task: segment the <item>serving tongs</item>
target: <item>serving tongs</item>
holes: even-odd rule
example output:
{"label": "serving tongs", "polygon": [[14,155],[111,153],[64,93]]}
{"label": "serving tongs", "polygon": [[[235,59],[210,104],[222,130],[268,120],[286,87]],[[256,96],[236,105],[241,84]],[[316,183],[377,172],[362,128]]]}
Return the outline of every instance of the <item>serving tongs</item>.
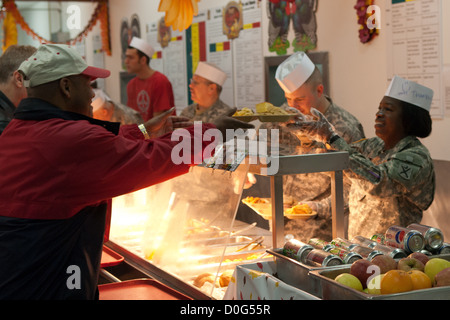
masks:
{"label": "serving tongs", "polygon": [[260,236],[244,246],[236,250],[236,252],[238,252],[243,251],[243,250],[248,248],[252,245],[254,245],[254,246],[251,250],[255,249],[257,246],[261,246],[264,241],[264,236]]}

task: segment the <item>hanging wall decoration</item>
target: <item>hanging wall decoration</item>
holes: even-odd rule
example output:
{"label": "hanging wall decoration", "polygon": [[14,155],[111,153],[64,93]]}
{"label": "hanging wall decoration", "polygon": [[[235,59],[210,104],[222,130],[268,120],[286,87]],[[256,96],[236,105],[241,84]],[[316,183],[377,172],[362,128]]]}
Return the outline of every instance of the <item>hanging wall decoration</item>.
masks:
{"label": "hanging wall decoration", "polygon": [[[91,31],[98,21],[100,21],[101,34],[102,40],[102,49],[107,55],[111,55],[111,51],[109,26],[108,5],[108,0],[98,0],[98,4],[88,24],[83,31],[82,31],[74,38],[65,43],[69,45],[73,45],[85,38],[90,31]],[[3,0],[3,6],[7,13],[11,14],[17,24],[29,35],[34,39],[39,41],[41,43],[55,43],[44,38],[35,32],[27,23],[21,14],[16,5],[14,0]],[[5,38],[12,35],[4,34]]]}
{"label": "hanging wall decoration", "polygon": [[376,37],[379,33],[379,29],[375,28],[369,29],[367,24],[367,20],[372,14],[367,12],[370,6],[374,5],[375,0],[357,0],[356,4],[354,8],[357,12],[358,23],[360,26],[359,32],[359,36],[360,42],[364,44],[368,43]]}
{"label": "hanging wall decoration", "polygon": [[191,24],[194,16],[198,15],[198,2],[201,0],[160,0],[160,3],[158,9],[159,12],[165,12],[165,23],[167,27],[172,26],[173,30],[183,31],[188,28]]}
{"label": "hanging wall decoration", "polygon": [[316,32],[317,28],[316,13],[318,6],[318,0],[268,0],[267,5],[267,10],[269,21],[269,51],[275,52],[279,55],[283,55],[287,54],[287,50],[290,46],[290,42],[288,36],[291,23],[294,30],[295,37],[292,41],[292,45],[294,52],[299,51],[308,51],[317,48],[317,36]]}
{"label": "hanging wall decoration", "polygon": [[243,7],[241,2],[238,3],[234,1],[232,1],[226,5],[222,12],[223,20],[223,34],[227,36],[228,39],[234,39],[239,37],[240,32],[243,27],[243,14],[242,9]]}

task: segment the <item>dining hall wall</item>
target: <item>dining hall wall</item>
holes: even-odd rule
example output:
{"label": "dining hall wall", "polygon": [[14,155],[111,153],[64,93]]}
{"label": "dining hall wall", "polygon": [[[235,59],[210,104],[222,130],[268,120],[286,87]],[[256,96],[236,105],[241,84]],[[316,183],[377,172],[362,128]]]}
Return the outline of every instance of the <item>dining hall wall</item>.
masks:
{"label": "dining hall wall", "polygon": [[[363,124],[367,137],[374,137],[374,121],[379,102],[385,93],[388,84],[387,79],[387,55],[386,14],[385,10],[389,0],[375,0],[376,4],[381,8],[382,25],[379,36],[375,38],[368,44],[361,44],[358,35],[359,28],[354,7],[356,0],[318,0],[317,23],[317,33],[318,39],[317,48],[313,51],[324,51],[329,52],[330,93],[333,100],[356,116]],[[157,11],[160,1],[136,0],[110,0],[110,23],[112,55],[105,58],[105,66],[112,71],[112,76],[106,80],[106,90],[113,99],[120,101],[120,86],[119,73],[123,71],[121,60],[120,27],[122,19],[131,20],[132,14],[138,14],[141,26],[142,37],[146,35],[145,27],[147,23],[155,21],[164,15]],[[450,161],[450,116],[446,115],[444,119],[433,119],[433,134],[422,142],[430,149],[433,159]],[[450,1],[444,0],[443,7],[444,26],[443,30],[444,48],[444,64],[450,65],[450,23],[446,17],[450,17]],[[264,57],[276,55],[268,51],[267,44],[268,38],[267,31],[269,22],[265,8],[268,0],[262,0],[263,53]],[[200,10],[224,6],[229,1],[217,0],[201,0],[198,5]],[[288,54],[294,53],[291,49]]]}

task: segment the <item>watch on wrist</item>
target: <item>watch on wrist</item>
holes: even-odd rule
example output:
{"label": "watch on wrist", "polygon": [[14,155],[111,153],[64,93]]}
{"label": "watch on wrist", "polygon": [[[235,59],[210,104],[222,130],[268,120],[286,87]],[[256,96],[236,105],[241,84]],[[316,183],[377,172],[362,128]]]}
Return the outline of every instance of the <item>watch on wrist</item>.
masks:
{"label": "watch on wrist", "polygon": [[340,136],[336,134],[334,135],[330,138],[329,142],[330,146],[332,144],[340,138]]}
{"label": "watch on wrist", "polygon": [[139,125],[138,126],[138,127],[144,136],[145,141],[146,140],[149,140],[150,138],[150,137],[144,125],[145,124],[141,124]]}

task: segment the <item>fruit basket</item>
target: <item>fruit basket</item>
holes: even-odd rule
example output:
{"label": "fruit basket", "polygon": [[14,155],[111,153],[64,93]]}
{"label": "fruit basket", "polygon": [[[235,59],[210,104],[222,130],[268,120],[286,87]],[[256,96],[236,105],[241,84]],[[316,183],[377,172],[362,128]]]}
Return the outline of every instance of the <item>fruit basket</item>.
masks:
{"label": "fruit basket", "polygon": [[[344,285],[334,280],[340,274],[350,272],[350,265],[342,265],[340,266],[311,270],[310,269],[309,276],[314,283],[319,283],[322,296],[322,299],[327,300],[450,300],[450,286],[442,287],[435,287],[427,289],[415,290],[401,293],[380,295],[372,294],[368,294],[354,289]],[[438,257],[450,261],[450,255],[438,255],[433,257]]]}

